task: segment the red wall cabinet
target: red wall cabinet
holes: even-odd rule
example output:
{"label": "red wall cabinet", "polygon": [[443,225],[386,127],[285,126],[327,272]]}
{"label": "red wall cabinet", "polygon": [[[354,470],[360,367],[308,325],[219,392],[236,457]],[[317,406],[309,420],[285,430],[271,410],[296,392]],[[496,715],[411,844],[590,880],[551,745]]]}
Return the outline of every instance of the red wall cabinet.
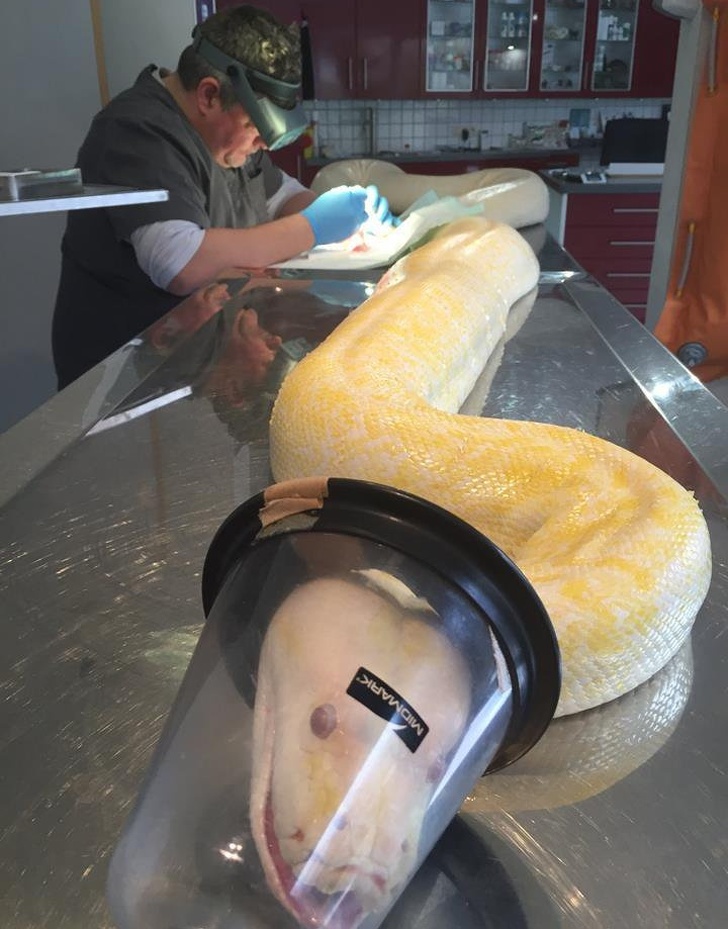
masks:
{"label": "red wall cabinet", "polygon": [[[421,49],[424,26],[422,0],[355,0],[351,2],[335,0],[266,0],[262,5],[283,22],[301,22],[301,12],[305,10],[313,61],[315,97],[320,100],[365,98],[382,99],[411,99],[420,96],[422,76]],[[217,10],[239,6],[242,0],[218,0]]]}
{"label": "red wall cabinet", "polygon": [[498,96],[519,97],[532,96],[535,89],[534,82],[533,53],[535,46],[538,17],[535,4],[543,4],[544,0],[438,0],[424,0],[424,72],[423,95],[427,98],[468,99]]}
{"label": "red wall cabinet", "polygon": [[449,98],[534,97],[671,97],[680,22],[653,9],[651,0],[444,0],[424,0],[424,96]]}
{"label": "red wall cabinet", "polygon": [[358,68],[356,89],[358,97],[384,99],[411,99],[421,96],[423,66],[422,62],[423,8],[421,0],[398,0],[394,3],[389,0],[359,0],[356,4],[356,46],[358,57]]}
{"label": "red wall cabinet", "polygon": [[672,97],[680,27],[680,21],[665,15],[654,9],[650,1],[640,0],[635,57],[634,74],[631,96],[644,97],[661,97],[668,98]]}
{"label": "red wall cabinet", "polygon": [[571,95],[585,98],[671,97],[679,34],[679,21],[654,10],[650,0],[537,0],[535,69],[539,72],[538,91],[543,96]]}
{"label": "red wall cabinet", "polygon": [[[679,32],[679,21],[652,9],[652,0],[436,0],[304,0],[265,0],[264,6],[283,22],[300,22],[302,9],[306,13],[313,58],[316,99],[365,99],[569,97],[599,98],[671,97]],[[242,0],[217,0],[218,10],[239,5]]]}

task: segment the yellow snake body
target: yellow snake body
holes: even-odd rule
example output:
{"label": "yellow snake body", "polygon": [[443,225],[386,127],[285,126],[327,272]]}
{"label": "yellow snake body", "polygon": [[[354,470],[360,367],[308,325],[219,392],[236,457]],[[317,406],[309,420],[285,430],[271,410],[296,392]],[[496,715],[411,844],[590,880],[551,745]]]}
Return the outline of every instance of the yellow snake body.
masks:
{"label": "yellow snake body", "polygon": [[467,416],[456,414],[504,332],[510,308],[538,284],[538,262],[528,245],[514,229],[477,216],[451,223],[437,237],[397,263],[384,277],[376,291],[286,377],[271,418],[271,462],[276,480],[322,475],[372,480],[417,494],[450,510],[480,530],[511,557],[534,585],[552,619],[561,650],[563,679],[558,715],[572,713],[609,701],[648,679],[675,654],[685,639],[710,582],[710,543],[706,524],[693,495],[652,464],[615,445],[578,430],[546,424]]}

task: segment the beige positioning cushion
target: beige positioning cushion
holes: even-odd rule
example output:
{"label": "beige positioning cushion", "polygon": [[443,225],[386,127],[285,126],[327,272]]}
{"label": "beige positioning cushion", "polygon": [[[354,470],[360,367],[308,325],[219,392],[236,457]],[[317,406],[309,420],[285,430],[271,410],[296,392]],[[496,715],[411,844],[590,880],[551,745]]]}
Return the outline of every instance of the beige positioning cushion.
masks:
{"label": "beige positioning cushion", "polygon": [[374,159],[347,159],[331,163],[318,171],[310,187],[318,194],[340,185],[375,185],[388,200],[393,213],[400,214],[429,190],[441,197],[449,196],[464,197],[467,203],[482,203],[486,217],[517,228],[545,221],[548,211],[548,189],[542,179],[535,173],[526,169],[503,167],[443,176],[410,174],[392,163]]}

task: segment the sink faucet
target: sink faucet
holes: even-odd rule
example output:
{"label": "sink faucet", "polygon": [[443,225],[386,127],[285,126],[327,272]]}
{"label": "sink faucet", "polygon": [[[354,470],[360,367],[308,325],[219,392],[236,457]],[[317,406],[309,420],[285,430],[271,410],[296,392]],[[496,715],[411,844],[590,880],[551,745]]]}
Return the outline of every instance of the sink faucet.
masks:
{"label": "sink faucet", "polygon": [[[351,110],[347,118],[340,118],[339,126],[358,126],[363,142],[364,152],[357,157],[370,157],[374,155],[376,151],[377,138],[376,117],[376,109],[373,105],[372,106],[356,107]],[[358,149],[358,144],[355,143]]]}
{"label": "sink faucet", "polygon": [[366,149],[365,154],[373,157],[376,153],[376,110],[374,106],[367,106],[362,109],[363,115],[362,127],[365,135]]}

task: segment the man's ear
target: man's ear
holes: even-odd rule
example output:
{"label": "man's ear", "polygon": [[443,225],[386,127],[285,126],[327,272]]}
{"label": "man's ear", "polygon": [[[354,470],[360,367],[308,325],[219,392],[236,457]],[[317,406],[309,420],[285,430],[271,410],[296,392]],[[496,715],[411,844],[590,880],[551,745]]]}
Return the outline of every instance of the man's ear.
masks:
{"label": "man's ear", "polygon": [[236,409],[246,408],[252,404],[252,400],[250,388],[238,379],[232,372],[226,376],[224,380],[224,395],[230,407]]}
{"label": "man's ear", "polygon": [[196,88],[196,100],[199,112],[204,115],[216,108],[220,106],[220,88],[218,80],[216,78],[208,76],[201,79]]}

